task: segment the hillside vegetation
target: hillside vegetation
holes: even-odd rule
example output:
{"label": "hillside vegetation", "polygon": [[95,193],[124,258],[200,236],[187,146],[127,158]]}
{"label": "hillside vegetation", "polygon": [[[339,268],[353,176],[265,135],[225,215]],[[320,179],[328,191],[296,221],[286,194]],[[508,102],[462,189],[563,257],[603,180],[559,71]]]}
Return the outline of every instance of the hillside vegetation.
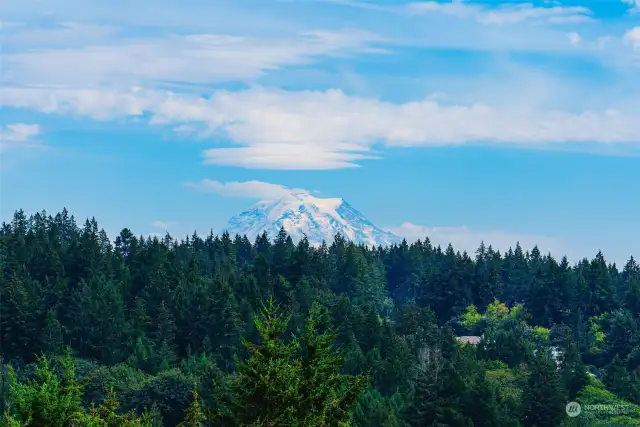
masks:
{"label": "hillside vegetation", "polygon": [[[331,245],[312,248],[305,239],[296,245],[283,230],[271,240],[264,234],[253,242],[242,236],[190,236],[182,240],[137,237],[125,228],[112,243],[93,218],[80,227],[66,210],[53,216],[40,212],[28,218],[22,210],[0,228],[0,333],[2,376],[0,407],[3,425],[14,427],[119,426],[360,426],[364,427],[437,426],[467,427],[640,426],[640,267],[632,257],[624,266],[609,265],[601,252],[576,264],[518,246],[504,254],[482,244],[474,254],[459,253],[452,247],[435,247],[427,240],[381,248],[360,247],[337,236]],[[574,418],[567,416],[566,405],[573,400],[581,403],[582,413]],[[482,336],[478,345],[460,343],[456,336]]]}

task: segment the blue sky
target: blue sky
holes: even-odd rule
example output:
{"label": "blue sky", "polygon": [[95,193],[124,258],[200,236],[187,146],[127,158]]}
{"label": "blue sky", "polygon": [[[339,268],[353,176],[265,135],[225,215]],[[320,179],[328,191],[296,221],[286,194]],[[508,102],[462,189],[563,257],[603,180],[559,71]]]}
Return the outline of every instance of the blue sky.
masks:
{"label": "blue sky", "polygon": [[222,229],[229,217],[262,198],[272,197],[285,187],[312,190],[320,197],[343,197],[378,225],[412,240],[429,236],[434,242],[472,252],[482,240],[504,250],[517,242],[575,260],[602,251],[609,260],[620,263],[640,252],[640,4],[639,0],[498,2],[494,1],[407,1],[307,0],[165,1],[25,0],[0,4],[3,67],[0,125],[0,219],[9,221],[15,209],[58,211],[65,206],[80,219],[93,215],[112,236],[125,226],[140,234],[171,232],[176,235]]}

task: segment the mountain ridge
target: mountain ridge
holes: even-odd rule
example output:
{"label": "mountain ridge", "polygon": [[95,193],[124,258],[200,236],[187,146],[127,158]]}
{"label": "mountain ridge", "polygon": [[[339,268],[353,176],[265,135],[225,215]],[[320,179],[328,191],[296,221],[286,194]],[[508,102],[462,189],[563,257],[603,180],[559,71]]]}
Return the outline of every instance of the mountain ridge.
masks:
{"label": "mountain ridge", "polygon": [[399,243],[403,240],[391,232],[379,228],[342,198],[318,198],[305,191],[295,191],[276,199],[261,200],[230,219],[224,231],[232,235],[238,234],[253,238],[265,231],[272,238],[276,236],[283,226],[294,242],[299,242],[305,235],[312,246],[319,246],[323,241],[329,244],[333,241],[335,235],[339,234],[357,244],[364,244],[368,246],[388,246],[394,243]]}

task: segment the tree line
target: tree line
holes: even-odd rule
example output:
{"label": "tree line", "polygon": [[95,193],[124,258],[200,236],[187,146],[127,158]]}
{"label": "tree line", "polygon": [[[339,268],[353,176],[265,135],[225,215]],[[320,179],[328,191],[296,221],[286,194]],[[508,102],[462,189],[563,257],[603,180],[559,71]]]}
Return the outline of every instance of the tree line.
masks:
{"label": "tree line", "polygon": [[[146,238],[124,228],[113,243],[93,218],[80,227],[66,209],[54,215],[16,211],[12,220],[0,227],[0,333],[2,378],[0,404],[5,426],[184,425],[221,426],[536,426],[640,425],[640,267],[633,257],[621,268],[606,261],[602,253],[574,264],[518,245],[504,253],[482,243],[474,255],[432,245],[428,238],[385,248],[357,245],[337,235],[332,243],[312,248],[306,238],[295,244],[283,229],[271,239],[264,233],[252,242],[245,236],[218,235]],[[572,400],[586,408],[599,404],[618,409],[568,416],[565,407]],[[461,343],[456,337],[463,335],[481,336],[478,345]]]}

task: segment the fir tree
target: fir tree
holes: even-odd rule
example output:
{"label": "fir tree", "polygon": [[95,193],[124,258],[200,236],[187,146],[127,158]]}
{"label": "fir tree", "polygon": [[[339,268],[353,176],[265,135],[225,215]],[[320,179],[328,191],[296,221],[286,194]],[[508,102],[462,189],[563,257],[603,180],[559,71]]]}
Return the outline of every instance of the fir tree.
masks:
{"label": "fir tree", "polygon": [[281,337],[286,330],[289,319],[284,316],[271,298],[260,314],[253,317],[261,341],[256,345],[243,339],[243,344],[250,356],[246,362],[236,360],[237,374],[234,383],[234,390],[237,395],[235,421],[238,426],[296,426],[296,411],[299,395],[302,364],[295,356],[299,348],[299,342],[294,339],[289,342],[284,342]]}
{"label": "fir tree", "polygon": [[616,354],[612,361],[607,368],[602,382],[607,386],[607,389],[619,396],[629,399],[632,395],[632,391],[630,377],[629,373],[620,357]]}
{"label": "fir tree", "polygon": [[581,389],[587,385],[589,379],[586,368],[582,360],[577,347],[573,340],[569,339],[566,344],[561,364],[561,375],[564,386],[568,393],[568,397],[572,400],[575,399]]}
{"label": "fir tree", "polygon": [[204,426],[203,421],[206,421],[206,418],[200,404],[198,392],[194,390],[193,395],[193,401],[190,406],[185,412],[186,412],[185,420],[177,426],[179,427],[200,427]]}
{"label": "fir tree", "polygon": [[300,343],[302,351],[302,375],[300,389],[300,401],[298,405],[299,421],[299,426],[346,426],[352,419],[351,409],[366,388],[368,378],[362,375],[354,376],[340,374],[345,359],[334,347],[336,336],[335,332],[330,328],[321,333],[318,329],[321,325],[328,320],[328,312],[320,307],[318,303],[313,303],[303,331],[300,337]]}
{"label": "fir tree", "polygon": [[[8,409],[5,413],[5,422],[8,426],[57,427],[67,427],[80,420],[83,416],[82,399],[82,388],[75,378],[74,364],[69,354],[52,366],[50,361],[44,355],[39,358],[35,374],[35,379],[22,383],[18,382],[13,370],[10,366],[7,374],[10,392],[9,396]],[[56,369],[62,370],[61,379],[56,374]]]}
{"label": "fir tree", "polygon": [[567,402],[566,397],[557,368],[556,362],[544,351],[540,351],[534,358],[531,363],[529,376],[523,392],[522,412],[523,414],[523,426],[528,427],[554,427],[558,425],[564,414],[565,406]]}

